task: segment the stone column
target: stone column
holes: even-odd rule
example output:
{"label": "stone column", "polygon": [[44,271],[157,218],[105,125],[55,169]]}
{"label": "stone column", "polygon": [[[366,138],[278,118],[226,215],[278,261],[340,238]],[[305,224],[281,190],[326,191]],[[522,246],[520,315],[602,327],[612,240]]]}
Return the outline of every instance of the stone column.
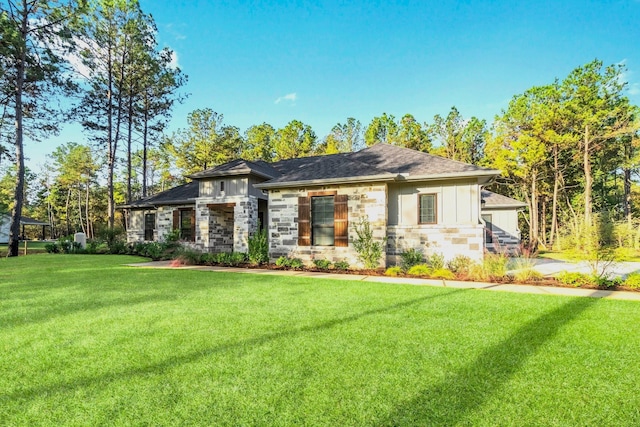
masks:
{"label": "stone column", "polygon": [[200,247],[203,251],[208,252],[210,248],[210,238],[209,233],[210,217],[211,213],[210,209],[205,202],[198,202],[196,205],[196,211],[195,220],[196,218],[195,231],[196,235],[195,240],[196,245]]}
{"label": "stone column", "polygon": [[250,235],[257,230],[258,210],[258,202],[257,198],[250,196],[250,197],[242,199],[242,201],[237,202],[234,208],[234,243],[233,248],[234,252],[248,252],[248,239]]}

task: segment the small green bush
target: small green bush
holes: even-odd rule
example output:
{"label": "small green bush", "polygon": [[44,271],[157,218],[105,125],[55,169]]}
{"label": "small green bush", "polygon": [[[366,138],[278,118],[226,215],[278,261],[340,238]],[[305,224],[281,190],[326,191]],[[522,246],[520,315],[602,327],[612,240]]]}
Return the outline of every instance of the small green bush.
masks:
{"label": "small green bush", "polygon": [[409,270],[410,268],[423,262],[423,254],[419,251],[414,248],[413,248],[401,253],[401,260],[400,267],[405,271]]}
{"label": "small green bush", "polygon": [[568,272],[564,271],[557,275],[557,280],[562,284],[576,287],[587,286],[596,284],[592,276],[583,273],[577,272]]}
{"label": "small green bush", "polygon": [[469,266],[468,272],[468,276],[471,280],[475,281],[479,281],[481,282],[486,281],[490,278],[487,272],[482,264],[474,263]]}
{"label": "small green bush", "polygon": [[293,269],[300,269],[304,267],[304,265],[303,261],[299,258],[292,258],[294,259],[290,259],[289,266],[290,267]]}
{"label": "small green bush", "polygon": [[60,251],[60,247],[55,243],[46,243],[44,246],[46,252],[49,253],[59,253]]}
{"label": "small green bush", "polygon": [[440,269],[435,269],[431,272],[430,277],[434,279],[441,279],[452,280],[456,278],[455,274],[451,271],[445,268],[438,268]]}
{"label": "small green bush", "polygon": [[200,263],[202,253],[198,251],[192,249],[184,248],[179,253],[177,257],[183,264],[188,265],[196,265]]}
{"label": "small green bush", "polygon": [[507,273],[507,265],[509,260],[507,256],[503,254],[488,254],[484,256],[483,264],[483,268],[485,272],[488,277],[496,279],[500,279],[505,277]]}
{"label": "small green bush", "polygon": [[432,269],[436,270],[444,268],[445,264],[445,259],[443,254],[438,252],[436,252],[431,255],[427,257],[427,263]]}
{"label": "small green bush", "polygon": [[323,270],[327,270],[331,267],[332,263],[331,261],[327,260],[319,259],[317,259],[313,261],[314,265],[319,269]]}
{"label": "small green bush", "polygon": [[420,264],[412,267],[407,271],[407,274],[413,276],[428,276],[431,274],[432,270],[428,265],[424,264]]}
{"label": "small green bush", "polygon": [[398,276],[402,274],[403,273],[403,269],[399,266],[393,266],[388,268],[387,268],[384,274],[387,276]]}
{"label": "small green bush", "polygon": [[338,261],[334,263],[334,268],[337,270],[342,270],[340,271],[348,270],[349,268],[349,264],[348,262],[343,260],[344,261]]}
{"label": "small green bush", "polygon": [[265,229],[255,232],[248,240],[248,259],[251,264],[258,265],[266,263],[269,261],[268,252],[268,246],[267,231]]}
{"label": "small green bush", "polygon": [[353,242],[354,248],[358,254],[358,258],[362,261],[366,269],[374,269],[378,267],[384,250],[384,246],[386,241],[386,236],[380,241],[375,241],[373,237],[373,231],[367,217],[361,217],[359,223],[355,225],[355,230],[357,237]]}
{"label": "small green bush", "polygon": [[288,258],[284,256],[280,256],[276,261],[276,266],[283,267],[289,267],[289,258]]}
{"label": "small green bush", "polygon": [[623,285],[633,289],[639,289],[640,287],[640,273],[634,272],[635,273],[630,273],[626,278],[623,283]]}
{"label": "small green bush", "polygon": [[470,267],[475,263],[467,256],[462,255],[458,255],[450,261],[448,261],[446,265],[448,269],[454,273],[468,275]]}
{"label": "small green bush", "polygon": [[536,270],[532,268],[525,268],[519,270],[515,272],[514,276],[516,281],[522,283],[532,282],[538,280],[542,279],[543,277],[542,273],[541,273]]}

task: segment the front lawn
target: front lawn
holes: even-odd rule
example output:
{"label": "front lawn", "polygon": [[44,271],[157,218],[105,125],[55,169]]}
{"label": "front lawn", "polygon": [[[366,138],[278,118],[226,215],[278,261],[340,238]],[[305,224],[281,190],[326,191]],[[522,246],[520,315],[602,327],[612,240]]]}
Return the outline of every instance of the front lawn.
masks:
{"label": "front lawn", "polygon": [[0,259],[0,425],[458,425],[481,426],[512,425],[640,425],[640,371],[637,366],[640,344],[640,304],[631,302],[329,280],[181,270],[156,270],[121,266],[138,258],[121,256],[45,255]]}

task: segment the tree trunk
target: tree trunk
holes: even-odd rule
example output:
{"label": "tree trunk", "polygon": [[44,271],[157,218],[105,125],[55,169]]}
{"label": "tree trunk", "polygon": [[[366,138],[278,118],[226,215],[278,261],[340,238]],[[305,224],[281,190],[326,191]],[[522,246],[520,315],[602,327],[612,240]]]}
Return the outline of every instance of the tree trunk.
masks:
{"label": "tree trunk", "polygon": [[588,227],[591,225],[592,217],[592,191],[593,181],[590,157],[590,142],[589,127],[585,125],[585,131],[583,145],[583,166],[585,178],[584,195],[584,207],[585,211],[584,214],[585,226]]}
{"label": "tree trunk", "polygon": [[22,16],[20,32],[21,50],[16,66],[15,107],[15,135],[16,173],[16,183],[14,193],[14,205],[12,209],[7,257],[11,257],[18,256],[19,251],[20,229],[20,222],[24,200],[24,178],[25,172],[23,146],[23,101],[22,97],[25,83],[27,38],[28,30],[28,14],[29,8],[26,0],[22,1]]}
{"label": "tree trunk", "polygon": [[86,236],[86,232],[84,220],[82,214],[82,195],[80,185],[80,181],[78,181],[76,190],[77,192],[78,211],[79,219],[78,218],[81,228],[82,231]]}
{"label": "tree trunk", "polygon": [[539,224],[538,202],[537,185],[537,172],[534,171],[532,174],[531,187],[531,203],[530,210],[531,214],[530,227],[530,250],[535,252],[538,246],[539,234],[538,224]]}
{"label": "tree trunk", "polygon": [[129,84],[128,115],[127,119],[128,123],[127,144],[127,202],[130,202],[132,199],[132,140],[133,118],[133,84],[131,81]]}
{"label": "tree trunk", "polygon": [[114,229],[115,206],[114,197],[114,175],[117,140],[113,141],[113,108],[112,104],[113,90],[113,66],[112,51],[113,47],[110,39],[107,51],[107,72],[108,76],[107,101],[107,134],[108,154],[107,169],[108,167],[107,179],[108,201],[108,210],[107,214],[108,218],[108,228]]}
{"label": "tree trunk", "polygon": [[90,180],[88,177],[86,182],[85,199],[85,215],[86,223],[87,237],[89,238],[93,238],[93,235],[90,223],[90,213],[89,215],[90,209]]}
{"label": "tree trunk", "polygon": [[70,211],[70,209],[71,189],[69,187],[67,190],[67,196],[65,205],[66,221],[67,230],[66,234],[68,237],[71,233]]}
{"label": "tree trunk", "polygon": [[142,198],[147,198],[147,175],[148,135],[148,94],[145,90],[144,116],[143,121],[143,148],[142,171]]}
{"label": "tree trunk", "polygon": [[552,205],[552,213],[550,235],[549,246],[553,247],[557,240],[558,228],[557,220],[558,198],[560,177],[558,157],[558,147],[555,143],[553,148],[554,166],[554,183]]}

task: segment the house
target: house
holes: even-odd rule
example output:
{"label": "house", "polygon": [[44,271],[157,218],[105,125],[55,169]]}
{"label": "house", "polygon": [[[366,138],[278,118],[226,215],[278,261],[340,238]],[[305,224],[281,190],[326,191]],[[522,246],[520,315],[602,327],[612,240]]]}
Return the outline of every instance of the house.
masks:
{"label": "house", "polygon": [[[260,227],[268,229],[269,255],[272,261],[281,256],[297,257],[308,263],[315,259],[345,260],[352,265],[359,265],[353,243],[356,236],[356,226],[363,217],[370,222],[375,239],[387,241],[382,264],[395,264],[404,251],[414,247],[426,253],[440,252],[449,259],[461,254],[479,260],[485,252],[486,233],[481,210],[482,188],[494,180],[499,171],[455,161],[405,148],[384,144],[377,144],[357,152],[291,159],[272,163],[257,161],[236,160],[189,176],[193,182],[120,207],[129,210],[127,237],[129,242],[161,240],[172,230],[179,230],[181,238],[200,250],[215,252],[228,251],[247,252],[248,237]],[[520,237],[517,228],[500,225],[503,217],[497,213],[511,209],[515,215],[519,205],[506,208],[503,204],[489,211],[492,230],[503,230],[516,240]],[[485,200],[491,207],[492,196],[486,193]]]}
{"label": "house", "polygon": [[485,243],[487,251],[494,252],[519,253],[520,249],[521,235],[518,223],[518,212],[523,211],[527,206],[527,204],[511,198],[486,190],[481,190],[481,218],[485,225]]}

